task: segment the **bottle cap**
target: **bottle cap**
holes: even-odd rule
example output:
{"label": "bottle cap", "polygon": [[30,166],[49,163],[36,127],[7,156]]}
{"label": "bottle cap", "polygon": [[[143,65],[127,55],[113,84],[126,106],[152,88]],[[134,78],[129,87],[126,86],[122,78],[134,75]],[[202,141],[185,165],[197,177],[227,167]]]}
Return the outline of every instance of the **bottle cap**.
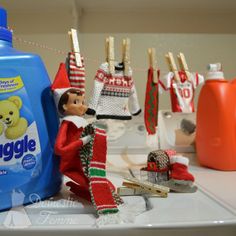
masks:
{"label": "bottle cap", "polygon": [[0,40],[9,41],[7,42],[12,42],[12,32],[8,29],[7,24],[7,13],[5,9],[0,6]]}
{"label": "bottle cap", "polygon": [[216,63],[212,64],[209,64],[207,67],[208,72],[207,70],[206,80],[207,79],[209,80],[224,79],[224,74],[222,70],[222,66],[221,63]]}

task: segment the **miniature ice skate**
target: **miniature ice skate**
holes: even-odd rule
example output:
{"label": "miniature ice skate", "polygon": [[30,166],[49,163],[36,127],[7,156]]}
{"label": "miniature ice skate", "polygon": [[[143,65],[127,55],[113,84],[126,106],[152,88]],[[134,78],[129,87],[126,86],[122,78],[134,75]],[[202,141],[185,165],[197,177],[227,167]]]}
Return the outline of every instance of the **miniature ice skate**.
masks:
{"label": "miniature ice skate", "polygon": [[175,155],[170,158],[170,179],[167,181],[163,181],[161,184],[170,188],[172,191],[184,193],[189,193],[196,192],[198,187],[194,185],[194,177],[188,170],[189,161],[188,158],[178,155],[180,156]]}

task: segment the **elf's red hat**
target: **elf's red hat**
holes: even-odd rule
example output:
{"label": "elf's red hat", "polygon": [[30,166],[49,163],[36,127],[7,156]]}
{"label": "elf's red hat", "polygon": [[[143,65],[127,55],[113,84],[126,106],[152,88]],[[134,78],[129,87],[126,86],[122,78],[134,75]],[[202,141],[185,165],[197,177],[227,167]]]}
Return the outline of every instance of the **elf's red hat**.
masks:
{"label": "elf's red hat", "polygon": [[72,88],[69,81],[68,77],[65,63],[61,63],[59,67],[58,71],[56,75],[53,83],[51,87],[51,88],[53,92],[55,102],[57,107],[58,107],[58,104],[61,97],[66,91]]}

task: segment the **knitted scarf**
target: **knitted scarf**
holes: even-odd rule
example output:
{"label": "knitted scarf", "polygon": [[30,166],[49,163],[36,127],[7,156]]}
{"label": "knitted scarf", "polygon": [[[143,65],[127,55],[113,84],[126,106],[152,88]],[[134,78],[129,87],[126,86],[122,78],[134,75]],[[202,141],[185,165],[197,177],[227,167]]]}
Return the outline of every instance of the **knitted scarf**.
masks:
{"label": "knitted scarf", "polygon": [[160,71],[154,71],[152,67],[150,67],[148,71],[148,77],[147,81],[146,88],[145,105],[144,118],[146,129],[149,135],[151,134],[155,134],[158,121],[158,82],[157,84],[153,83],[153,77],[154,73],[157,73],[158,79],[160,75]]}
{"label": "knitted scarf", "polygon": [[91,124],[87,126],[83,130],[81,137],[87,136],[88,134],[92,135],[92,140],[81,148],[80,155],[84,173],[89,179],[89,191],[91,196],[91,200],[98,214],[103,214],[114,213],[118,212],[116,197],[113,194],[110,184],[106,177],[106,153],[107,149],[106,134],[104,130],[96,128]]}

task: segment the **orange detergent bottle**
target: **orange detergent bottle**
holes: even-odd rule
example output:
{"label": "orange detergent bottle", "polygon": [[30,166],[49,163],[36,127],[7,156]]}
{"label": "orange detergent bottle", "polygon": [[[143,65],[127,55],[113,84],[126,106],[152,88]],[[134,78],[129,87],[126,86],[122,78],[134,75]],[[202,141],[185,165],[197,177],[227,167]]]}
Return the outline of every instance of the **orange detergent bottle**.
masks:
{"label": "orange detergent bottle", "polygon": [[198,160],[201,165],[211,168],[221,170],[236,170],[236,81],[228,81],[224,79],[224,75],[221,69],[221,63],[216,64],[210,64],[206,82],[202,88],[199,97],[197,112],[196,146]]}

